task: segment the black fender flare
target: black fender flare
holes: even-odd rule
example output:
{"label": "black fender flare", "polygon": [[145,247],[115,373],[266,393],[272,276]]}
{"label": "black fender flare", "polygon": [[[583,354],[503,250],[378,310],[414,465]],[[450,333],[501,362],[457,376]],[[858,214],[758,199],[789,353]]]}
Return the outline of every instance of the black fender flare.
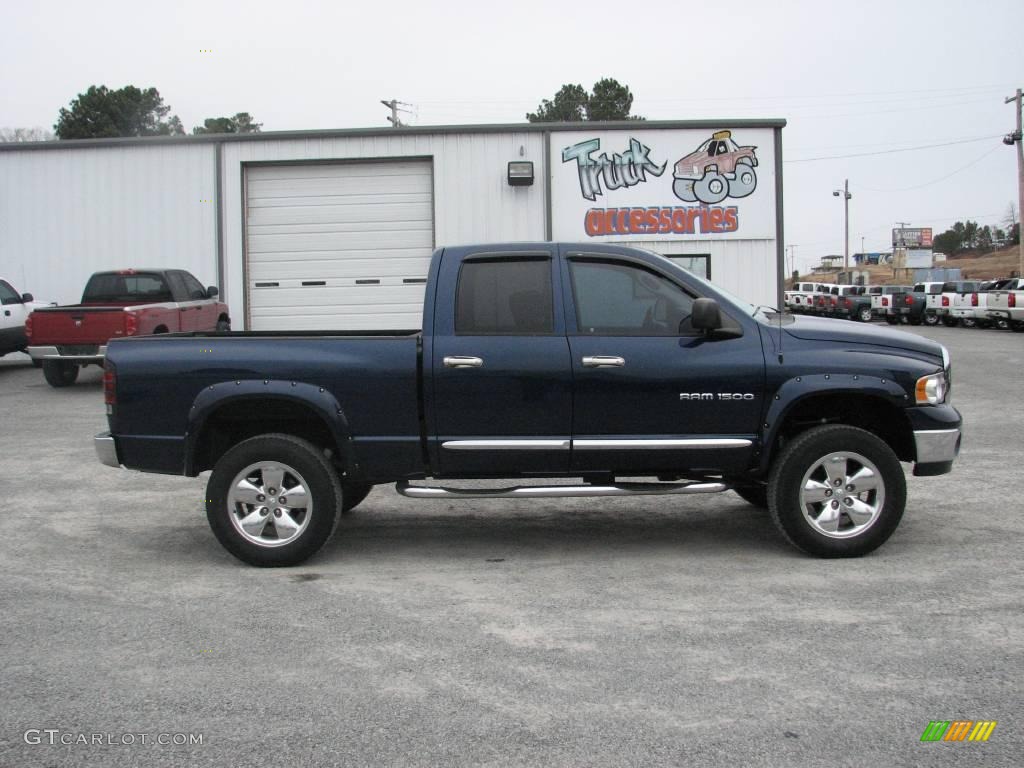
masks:
{"label": "black fender flare", "polygon": [[358,465],[352,446],[352,436],[349,422],[336,398],[325,387],[301,382],[267,379],[242,379],[228,381],[206,386],[195,398],[188,412],[188,421],[185,438],[185,475],[195,476],[195,458],[198,447],[198,439],[210,417],[223,406],[245,400],[281,399],[310,409],[324,421],[334,438],[342,465],[357,470]]}
{"label": "black fender flare", "polygon": [[774,456],[773,450],[781,428],[788,416],[799,403],[813,397],[825,394],[832,395],[846,394],[858,397],[874,397],[901,410],[911,405],[909,396],[901,385],[889,378],[860,374],[814,374],[793,377],[784,382],[776,391],[767,407],[762,425],[761,455],[759,459],[758,474],[767,474]]}

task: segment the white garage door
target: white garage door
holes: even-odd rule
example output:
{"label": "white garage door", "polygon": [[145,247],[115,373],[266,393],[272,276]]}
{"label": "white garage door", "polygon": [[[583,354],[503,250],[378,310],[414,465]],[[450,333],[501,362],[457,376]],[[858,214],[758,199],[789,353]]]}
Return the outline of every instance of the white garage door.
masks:
{"label": "white garage door", "polygon": [[420,328],[426,276],[433,246],[432,168],[429,160],[253,167],[246,171],[246,253],[250,328],[254,330],[351,330]]}

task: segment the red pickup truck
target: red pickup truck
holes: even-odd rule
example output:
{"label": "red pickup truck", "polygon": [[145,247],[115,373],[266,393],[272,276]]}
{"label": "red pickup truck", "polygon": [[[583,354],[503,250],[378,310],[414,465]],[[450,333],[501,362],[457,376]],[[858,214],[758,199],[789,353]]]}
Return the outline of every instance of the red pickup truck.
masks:
{"label": "red pickup truck", "polygon": [[193,275],[183,270],[151,269],[130,269],[95,273],[88,281],[80,304],[44,308],[33,311],[26,320],[27,350],[35,362],[41,362],[46,380],[53,387],[63,387],[72,384],[77,378],[80,367],[103,364],[107,341],[116,338],[175,332],[207,331],[231,331],[228,305],[216,300],[218,289],[214,287],[205,288]]}

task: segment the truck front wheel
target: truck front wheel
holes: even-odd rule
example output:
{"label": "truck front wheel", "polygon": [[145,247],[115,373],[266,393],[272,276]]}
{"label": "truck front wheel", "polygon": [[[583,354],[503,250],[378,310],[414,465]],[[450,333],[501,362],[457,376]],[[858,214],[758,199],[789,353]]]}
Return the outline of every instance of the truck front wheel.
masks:
{"label": "truck front wheel", "polygon": [[813,428],[799,435],[782,450],[771,471],[768,488],[769,509],[776,524],[790,542],[809,554],[828,558],[861,556],[874,550],[886,541],[898,526],[904,510],[906,494],[905,478],[897,456],[883,440],[865,430],[843,425],[829,425]]}
{"label": "truck front wheel", "polygon": [[79,372],[79,367],[77,364],[59,360],[43,360],[43,372],[45,380],[53,387],[60,388],[68,386],[72,384],[77,380]]}
{"label": "truck front wheel", "polygon": [[249,564],[262,567],[292,566],[303,562],[319,550],[335,531],[342,494],[337,476],[324,454],[309,441],[286,434],[265,434],[243,441],[227,451],[214,466],[207,488],[207,517],[215,536],[232,555]]}

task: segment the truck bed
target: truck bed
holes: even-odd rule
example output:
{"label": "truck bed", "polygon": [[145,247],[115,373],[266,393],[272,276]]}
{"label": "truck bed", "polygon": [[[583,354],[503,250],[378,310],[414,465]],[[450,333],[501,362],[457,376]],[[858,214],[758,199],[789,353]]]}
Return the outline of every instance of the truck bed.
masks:
{"label": "truck bed", "polygon": [[184,455],[188,440],[210,440],[209,433],[200,434],[205,413],[212,411],[224,397],[279,397],[283,407],[276,413],[233,411],[236,422],[251,422],[263,431],[285,425],[292,416],[288,405],[293,399],[311,402],[331,415],[341,413],[350,430],[355,474],[372,479],[380,472],[392,476],[398,467],[404,475],[422,470],[420,395],[418,381],[422,342],[419,330],[402,331],[356,331],[187,333],[117,339],[108,346],[107,359],[116,374],[119,390],[131,394],[119,400],[115,428],[132,463],[156,471],[193,474],[209,467],[185,466]]}

